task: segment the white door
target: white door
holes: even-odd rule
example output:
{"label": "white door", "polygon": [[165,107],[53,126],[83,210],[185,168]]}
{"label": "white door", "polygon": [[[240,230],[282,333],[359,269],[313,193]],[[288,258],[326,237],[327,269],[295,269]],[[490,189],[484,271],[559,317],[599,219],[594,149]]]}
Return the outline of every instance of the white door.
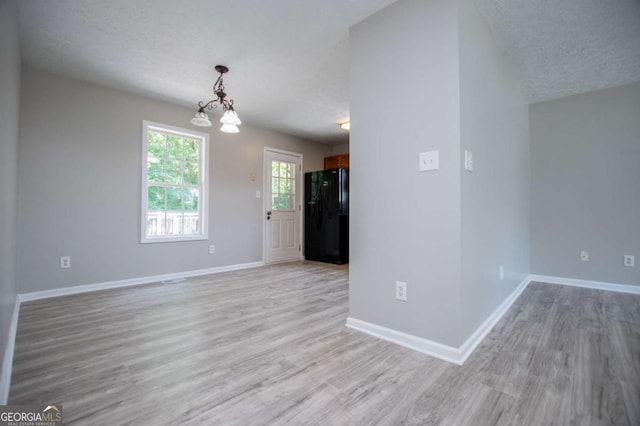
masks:
{"label": "white door", "polygon": [[265,243],[265,263],[271,263],[282,262],[301,259],[301,202],[303,175],[302,170],[302,155],[295,153],[265,148],[264,155],[264,169],[265,195],[264,199]]}

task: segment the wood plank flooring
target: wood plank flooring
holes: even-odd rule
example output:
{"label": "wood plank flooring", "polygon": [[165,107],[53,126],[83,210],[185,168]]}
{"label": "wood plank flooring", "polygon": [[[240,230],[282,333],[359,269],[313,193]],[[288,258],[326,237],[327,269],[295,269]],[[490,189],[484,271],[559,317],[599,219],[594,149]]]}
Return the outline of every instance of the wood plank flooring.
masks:
{"label": "wood plank flooring", "polygon": [[66,424],[109,425],[171,425],[352,424],[535,425],[542,424],[640,425],[640,296],[535,283],[531,283],[462,368],[343,327],[348,313],[348,267],[308,262],[298,262],[195,278],[179,284],[157,284],[28,302],[21,306],[9,403],[62,402]]}

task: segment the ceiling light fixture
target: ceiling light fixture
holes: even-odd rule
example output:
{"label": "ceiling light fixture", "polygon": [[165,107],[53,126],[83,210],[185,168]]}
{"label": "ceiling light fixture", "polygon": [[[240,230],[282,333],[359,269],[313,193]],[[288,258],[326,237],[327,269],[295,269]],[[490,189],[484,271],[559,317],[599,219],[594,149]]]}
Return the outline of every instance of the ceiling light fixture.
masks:
{"label": "ceiling light fixture", "polygon": [[350,121],[345,121],[347,122],[340,123],[339,125],[342,130],[349,131],[350,129]]}
{"label": "ceiling light fixture", "polygon": [[205,109],[211,110],[217,108],[218,104],[222,107],[223,115],[220,121],[223,124],[220,130],[226,133],[239,133],[238,126],[241,122],[233,106],[234,100],[226,100],[225,88],[223,84],[223,75],[229,71],[228,67],[221,65],[216,65],[215,70],[220,74],[213,87],[213,91],[217,98],[205,103],[201,101],[198,103],[199,109],[195,115],[191,120],[191,124],[202,127],[210,127],[212,124]]}

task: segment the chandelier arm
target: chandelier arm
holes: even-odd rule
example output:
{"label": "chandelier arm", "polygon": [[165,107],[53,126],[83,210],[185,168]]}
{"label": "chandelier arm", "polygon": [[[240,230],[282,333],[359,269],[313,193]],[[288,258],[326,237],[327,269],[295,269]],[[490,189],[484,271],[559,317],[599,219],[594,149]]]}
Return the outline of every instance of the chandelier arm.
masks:
{"label": "chandelier arm", "polygon": [[234,110],[233,105],[234,100],[229,100],[223,99],[221,102],[222,108],[223,106],[223,111],[232,110],[232,111]]}
{"label": "chandelier arm", "polygon": [[217,108],[217,106],[216,102],[218,102],[218,99],[212,99],[205,104],[204,105],[202,101],[199,101],[198,105],[201,110],[204,111],[204,109],[208,109],[211,110]]}

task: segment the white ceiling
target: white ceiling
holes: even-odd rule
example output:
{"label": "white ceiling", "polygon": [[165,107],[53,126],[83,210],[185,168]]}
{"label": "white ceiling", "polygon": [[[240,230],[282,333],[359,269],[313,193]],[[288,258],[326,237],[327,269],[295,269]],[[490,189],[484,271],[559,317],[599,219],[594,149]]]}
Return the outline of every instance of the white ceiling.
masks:
{"label": "white ceiling", "polygon": [[495,39],[501,43],[520,71],[523,92],[528,101],[532,103],[640,81],[640,0],[475,0],[477,6],[491,24]]}
{"label": "white ceiling", "polygon": [[[60,74],[134,92],[193,107],[200,101],[213,98],[211,88],[217,76],[213,69],[216,64],[227,65],[231,70],[225,77],[226,90],[243,121],[326,143],[345,143],[349,138],[336,124],[349,118],[348,65],[348,28],[396,0],[242,0],[226,1],[204,0],[24,0],[19,3],[23,63]],[[640,0],[475,0],[498,41],[513,59],[521,74],[523,90],[529,101],[539,101],[627,83],[640,81]]]}

